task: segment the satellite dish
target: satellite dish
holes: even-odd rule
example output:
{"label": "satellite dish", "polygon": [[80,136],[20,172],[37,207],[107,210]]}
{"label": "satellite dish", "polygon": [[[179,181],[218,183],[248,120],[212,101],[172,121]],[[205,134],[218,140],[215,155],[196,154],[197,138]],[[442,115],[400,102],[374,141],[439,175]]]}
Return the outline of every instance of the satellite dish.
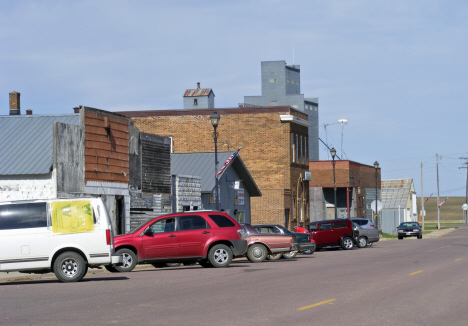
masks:
{"label": "satellite dish", "polygon": [[[380,200],[377,200],[377,210],[379,213],[382,209],[382,204]],[[376,206],[376,202],[374,199],[371,204],[371,208],[375,215],[376,212],[375,211]]]}
{"label": "satellite dish", "polygon": [[339,119],[338,122],[339,123],[342,125],[347,124],[348,121],[345,119]]}

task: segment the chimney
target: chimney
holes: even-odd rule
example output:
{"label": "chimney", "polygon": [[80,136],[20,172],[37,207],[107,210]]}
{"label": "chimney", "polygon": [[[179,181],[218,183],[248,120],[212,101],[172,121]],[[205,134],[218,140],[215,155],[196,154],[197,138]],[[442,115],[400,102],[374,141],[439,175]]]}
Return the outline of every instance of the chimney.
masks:
{"label": "chimney", "polygon": [[32,115],[32,110],[31,109],[27,109],[26,111],[26,115]]}
{"label": "chimney", "polygon": [[74,112],[75,113],[79,113],[80,111],[80,107],[75,107],[73,108]]}
{"label": "chimney", "polygon": [[16,92],[10,92],[9,95],[10,113],[10,115],[20,115],[20,93]]}
{"label": "chimney", "polygon": [[197,89],[200,89],[200,82],[197,82]]}

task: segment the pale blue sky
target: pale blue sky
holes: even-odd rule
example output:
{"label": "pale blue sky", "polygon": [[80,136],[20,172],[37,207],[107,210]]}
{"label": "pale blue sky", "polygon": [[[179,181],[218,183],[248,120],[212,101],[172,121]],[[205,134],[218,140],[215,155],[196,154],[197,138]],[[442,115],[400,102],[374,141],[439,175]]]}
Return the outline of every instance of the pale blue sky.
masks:
{"label": "pale blue sky", "polygon": [[[74,106],[84,105],[111,111],[125,110],[182,109],[182,93],[188,88],[195,88],[197,83],[214,90],[216,107],[233,107],[242,102],[245,95],[261,95],[260,61],[280,60],[301,65],[301,92],[307,97],[319,97],[320,137],[341,152],[341,125],[328,125],[326,138],[323,126],[344,118],[350,122],[343,128],[343,149],[348,159],[370,165],[376,160],[381,164],[383,179],[414,178],[417,194],[421,194],[420,165],[424,162],[424,195],[436,194],[436,153],[441,155],[439,170],[441,196],[465,196],[466,172],[459,157],[468,157],[468,149],[465,142],[468,94],[468,73],[466,56],[468,52],[468,1],[143,1],[0,1],[0,114],[8,114],[8,92],[21,92],[21,110],[32,109],[34,114],[71,113]],[[327,159],[327,153],[322,146],[321,159]]]}

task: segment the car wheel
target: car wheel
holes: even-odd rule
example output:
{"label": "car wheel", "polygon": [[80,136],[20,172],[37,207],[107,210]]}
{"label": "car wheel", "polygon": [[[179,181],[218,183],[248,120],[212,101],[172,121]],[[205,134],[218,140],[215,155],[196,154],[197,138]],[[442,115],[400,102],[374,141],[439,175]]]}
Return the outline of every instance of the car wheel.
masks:
{"label": "car wheel", "polygon": [[367,238],[361,236],[361,237],[358,238],[357,245],[358,248],[365,248],[367,245]]}
{"label": "car wheel", "polygon": [[282,253],[278,253],[276,254],[272,254],[267,256],[267,259],[270,260],[279,260],[281,258],[283,254]]}
{"label": "car wheel", "polygon": [[297,253],[296,251],[292,251],[288,253],[283,253],[283,257],[286,259],[292,259],[296,257]]}
{"label": "car wheel", "polygon": [[213,267],[209,261],[207,260],[202,260],[198,262],[199,265],[205,268],[209,268]]}
{"label": "car wheel", "polygon": [[232,251],[228,246],[221,244],[219,244],[214,246],[209,250],[208,257],[207,257],[209,262],[214,266],[212,267],[220,268],[229,266],[231,262],[233,257]]}
{"label": "car wheel", "polygon": [[342,241],[341,246],[344,250],[348,250],[353,249],[354,245],[354,244],[353,240],[349,237],[345,237]]}
{"label": "car wheel", "polygon": [[310,255],[314,253],[316,251],[312,249],[307,249],[309,250],[305,250],[304,252],[301,252],[306,255]]}
{"label": "car wheel", "polygon": [[60,281],[65,282],[75,282],[81,280],[85,275],[87,270],[87,266],[85,261],[81,255],[75,252],[68,251],[70,252],[65,252],[59,255],[54,262],[54,272],[56,276]]}
{"label": "car wheel", "polygon": [[423,234],[417,236],[418,239],[422,239],[422,235]]}
{"label": "car wheel", "polygon": [[404,238],[402,236],[398,236],[398,240],[402,240]]}
{"label": "car wheel", "polygon": [[263,262],[266,258],[268,253],[266,248],[264,245],[258,244],[253,244],[248,248],[247,253],[247,257],[252,263]]}
{"label": "car wheel", "polygon": [[370,242],[366,245],[368,246],[372,246],[373,244],[373,242]]}
{"label": "car wheel", "polygon": [[117,273],[118,271],[115,267],[114,265],[106,265],[104,266],[106,270],[112,273]]}
{"label": "car wheel", "polygon": [[122,255],[123,257],[123,261],[122,265],[115,265],[116,270],[120,272],[131,272],[135,267],[137,263],[137,259],[136,255],[133,251],[129,249],[123,248],[124,249],[120,249],[115,253],[118,255]]}

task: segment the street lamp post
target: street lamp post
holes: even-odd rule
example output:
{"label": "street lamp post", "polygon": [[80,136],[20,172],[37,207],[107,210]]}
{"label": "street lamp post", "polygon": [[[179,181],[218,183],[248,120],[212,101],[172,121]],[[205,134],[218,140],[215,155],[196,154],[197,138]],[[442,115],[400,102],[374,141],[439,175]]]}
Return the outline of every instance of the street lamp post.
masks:
{"label": "street lamp post", "polygon": [[214,134],[215,154],[215,196],[216,210],[219,211],[219,199],[220,195],[218,192],[218,179],[216,175],[218,171],[218,167],[217,148],[217,134],[216,130],[218,126],[220,119],[220,115],[216,112],[215,112],[209,116],[214,129]]}
{"label": "street lamp post", "polygon": [[330,151],[330,153],[332,157],[333,173],[334,191],[334,207],[335,219],[337,219],[337,201],[336,188],[335,169],[335,159],[336,151],[333,147]]}
{"label": "street lamp post", "polygon": [[376,188],[375,206],[375,217],[377,228],[378,229],[379,229],[378,212],[378,174],[379,163],[376,160],[374,163],[375,172]]}

